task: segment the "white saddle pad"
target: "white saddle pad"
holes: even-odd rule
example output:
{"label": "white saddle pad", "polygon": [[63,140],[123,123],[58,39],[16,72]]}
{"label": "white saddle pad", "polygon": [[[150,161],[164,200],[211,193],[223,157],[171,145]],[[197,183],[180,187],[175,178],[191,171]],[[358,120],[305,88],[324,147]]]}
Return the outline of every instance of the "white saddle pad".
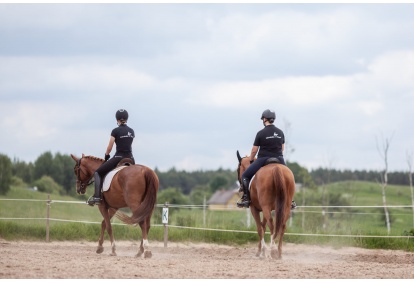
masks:
{"label": "white saddle pad", "polygon": [[108,173],[105,177],[103,184],[102,191],[106,191],[109,190],[110,185],[113,178],[118,172],[128,166],[121,166],[117,167]]}
{"label": "white saddle pad", "polygon": [[254,175],[250,181],[249,184],[249,190],[250,192],[252,182],[254,179],[256,175]]}

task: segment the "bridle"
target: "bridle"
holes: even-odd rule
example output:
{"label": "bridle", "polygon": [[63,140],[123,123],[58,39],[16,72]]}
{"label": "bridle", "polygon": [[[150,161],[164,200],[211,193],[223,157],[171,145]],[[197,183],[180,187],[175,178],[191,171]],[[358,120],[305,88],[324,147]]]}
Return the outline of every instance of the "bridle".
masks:
{"label": "bridle", "polygon": [[241,184],[241,181],[242,177],[240,173],[242,164],[242,162],[245,157],[244,157],[240,159],[237,170],[237,178],[240,184]]}
{"label": "bridle", "polygon": [[241,165],[241,161],[240,160],[237,170],[237,178],[240,184],[241,184],[240,169]]}
{"label": "bridle", "polygon": [[[244,157],[240,159],[239,162],[237,170],[237,178],[240,184],[241,184],[241,183],[242,175],[241,177],[240,172],[242,164],[243,159],[247,157]],[[246,167],[245,170],[247,169]]]}
{"label": "bridle", "polygon": [[[90,177],[81,169],[80,163],[81,165],[81,159],[83,158],[79,158],[77,161],[75,166],[74,169],[77,179],[76,181],[78,185],[79,184],[80,184],[79,189],[79,191],[86,190],[86,187],[90,185],[94,182],[92,174]],[[83,182],[80,177],[81,172],[85,177],[86,175],[87,181],[85,182]]]}

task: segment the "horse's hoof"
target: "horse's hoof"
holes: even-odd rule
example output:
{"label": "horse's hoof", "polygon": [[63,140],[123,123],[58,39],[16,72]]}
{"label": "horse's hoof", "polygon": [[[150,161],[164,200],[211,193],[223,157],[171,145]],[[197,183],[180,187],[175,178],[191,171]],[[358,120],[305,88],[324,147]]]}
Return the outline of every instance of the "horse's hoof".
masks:
{"label": "horse's hoof", "polygon": [[272,250],[271,253],[271,258],[273,259],[280,260],[282,258],[281,255],[280,256],[277,250]]}
{"label": "horse's hoof", "polygon": [[104,250],[103,246],[98,246],[97,251],[96,249],[96,253],[101,254]]}
{"label": "horse's hoof", "polygon": [[113,252],[109,255],[112,256],[117,256],[116,252]]}
{"label": "horse's hoof", "polygon": [[152,256],[152,252],[150,251],[145,251],[144,254],[144,258],[151,258]]}

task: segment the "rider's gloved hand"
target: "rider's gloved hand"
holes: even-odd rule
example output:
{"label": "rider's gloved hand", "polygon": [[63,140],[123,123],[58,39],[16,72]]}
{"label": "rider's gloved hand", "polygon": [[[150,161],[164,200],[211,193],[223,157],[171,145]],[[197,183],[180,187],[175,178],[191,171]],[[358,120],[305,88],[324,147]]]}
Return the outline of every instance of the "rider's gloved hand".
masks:
{"label": "rider's gloved hand", "polygon": [[110,155],[109,154],[105,154],[105,161],[107,161],[110,157]]}

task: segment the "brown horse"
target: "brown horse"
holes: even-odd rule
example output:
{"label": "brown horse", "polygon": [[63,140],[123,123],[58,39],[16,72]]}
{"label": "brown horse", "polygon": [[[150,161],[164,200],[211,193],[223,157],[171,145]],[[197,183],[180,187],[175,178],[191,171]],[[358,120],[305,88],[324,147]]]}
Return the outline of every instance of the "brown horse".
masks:
{"label": "brown horse", "polygon": [[[127,224],[134,225],[139,224],[142,232],[142,238],[137,257],[140,257],[143,253],[145,258],[149,258],[153,255],[149,249],[148,235],[150,227],[150,220],[156,203],[159,181],[157,176],[153,170],[143,165],[131,165],[118,172],[113,178],[109,190],[103,193],[103,200],[98,207],[104,219],[101,225],[101,231],[98,243],[97,253],[102,253],[104,249],[103,245],[105,228],[109,235],[111,243],[112,251],[111,255],[116,255],[116,248],[110,219],[115,215],[123,222]],[[104,162],[104,160],[93,156],[83,156],[78,158],[71,154],[71,156],[76,162],[74,169],[77,179],[76,188],[78,194],[85,194],[87,186],[91,184],[94,173],[99,166]],[[129,207],[132,212],[132,216],[130,217],[118,210],[118,208]]]}
{"label": "brown horse", "polygon": [[[271,233],[270,240],[270,254],[272,258],[281,259],[282,249],[282,242],[286,227],[286,223],[290,215],[291,205],[295,191],[295,182],[293,173],[287,166],[273,163],[262,167],[255,175],[251,182],[250,191],[251,202],[250,207],[251,212],[256,223],[259,239],[258,251],[255,256],[262,257],[266,257],[266,248],[264,237],[266,229],[266,224],[268,225]],[[240,183],[241,179],[243,173],[250,164],[250,158],[246,157],[242,158],[237,150],[237,155],[239,162],[237,171]],[[275,209],[275,223],[274,221],[271,212]],[[275,248],[275,242],[278,238],[278,249]],[[261,221],[260,212],[263,214],[263,221]]]}

